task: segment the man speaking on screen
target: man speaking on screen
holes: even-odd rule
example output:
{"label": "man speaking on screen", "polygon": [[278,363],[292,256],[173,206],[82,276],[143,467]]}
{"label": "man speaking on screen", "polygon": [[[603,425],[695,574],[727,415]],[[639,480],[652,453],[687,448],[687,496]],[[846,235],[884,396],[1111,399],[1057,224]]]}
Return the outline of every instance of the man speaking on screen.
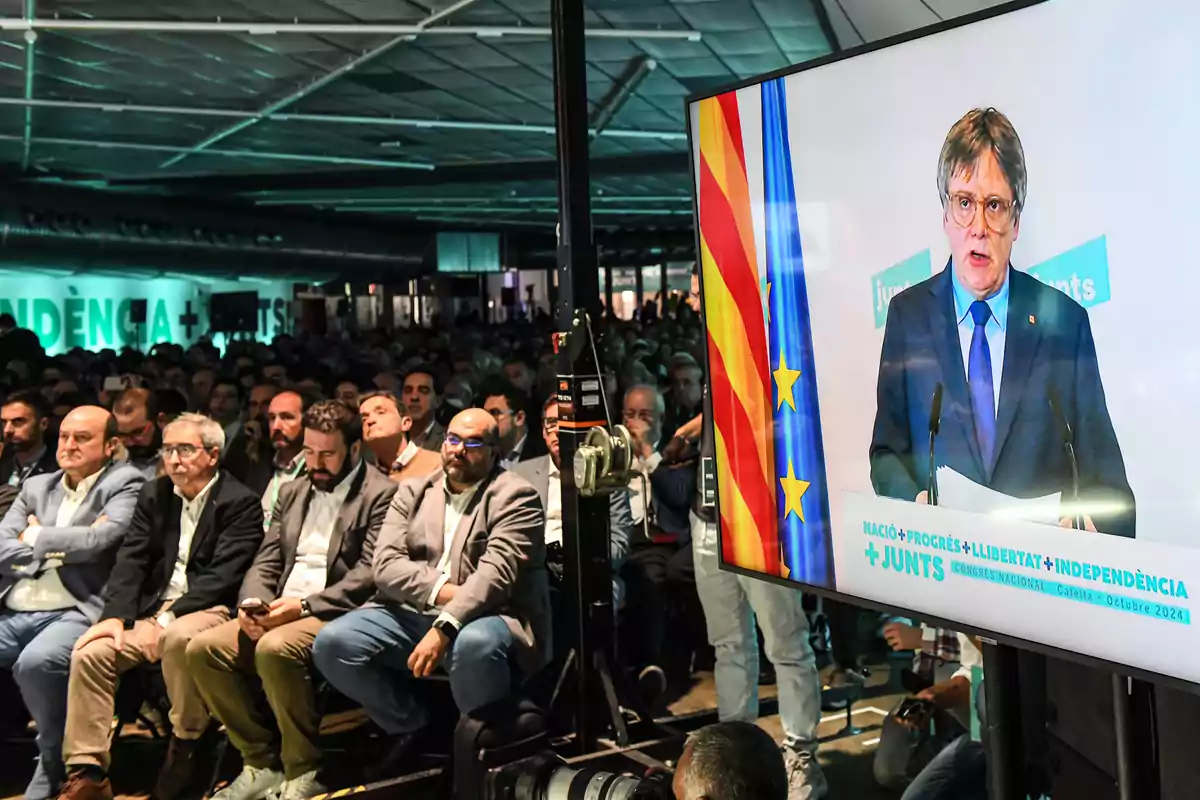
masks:
{"label": "man speaking on screen", "polygon": [[978,484],[1014,498],[1036,498],[1061,492],[1065,504],[1074,496],[1069,439],[1077,465],[1081,514],[1063,505],[1061,525],[1131,537],[1135,535],[1134,500],[1107,407],[1087,312],[1069,296],[1012,267],[1009,255],[1019,234],[1028,181],[1022,145],[1010,121],[994,108],[971,110],[952,126],[941,149],[937,179],[951,255],[945,270],[895,296],[889,304],[878,378],[877,409],[870,452],[872,485],[879,495],[928,503],[930,423],[936,389],[941,384],[940,426],[936,425],[935,467],[948,467]]}

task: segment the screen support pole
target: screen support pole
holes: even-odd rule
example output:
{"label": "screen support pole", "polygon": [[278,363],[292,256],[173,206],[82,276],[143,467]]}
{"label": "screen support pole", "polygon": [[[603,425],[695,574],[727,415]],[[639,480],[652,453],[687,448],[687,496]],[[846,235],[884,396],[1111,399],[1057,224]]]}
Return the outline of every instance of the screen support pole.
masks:
{"label": "screen support pole", "polygon": [[574,454],[592,427],[609,425],[606,402],[599,402],[604,385],[600,361],[602,325],[597,254],[592,234],[589,165],[589,134],[583,0],[552,0],[552,28],[559,199],[557,324],[559,424],[564,564],[562,587],[563,608],[575,653],[571,692],[574,696],[576,743],[582,753],[594,752],[599,737],[608,727],[615,728],[618,741],[628,739],[615,692],[613,676],[614,631],[612,571],[609,543],[609,500],[606,494],[584,497],[578,492],[573,467]]}
{"label": "screen support pole", "polygon": [[1018,650],[1010,646],[983,642],[984,672],[984,687],[986,707],[986,745],[988,749],[988,792],[989,800],[1025,800],[1024,779],[1024,763],[1020,716],[1021,696],[1018,675]]}
{"label": "screen support pole", "polygon": [[1120,800],[1156,800],[1161,796],[1158,781],[1158,767],[1154,753],[1157,736],[1153,720],[1152,708],[1155,701],[1152,685],[1115,672],[1112,677],[1113,719],[1116,748],[1116,774]]}

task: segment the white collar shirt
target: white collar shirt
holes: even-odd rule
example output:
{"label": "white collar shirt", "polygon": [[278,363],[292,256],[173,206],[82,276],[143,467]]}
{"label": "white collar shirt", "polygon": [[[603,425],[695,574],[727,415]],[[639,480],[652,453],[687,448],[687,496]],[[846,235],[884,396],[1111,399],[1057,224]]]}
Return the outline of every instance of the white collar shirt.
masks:
{"label": "white collar shirt", "polygon": [[308,504],[303,521],[292,568],[285,582],[281,597],[305,598],[322,591],[326,588],[328,556],[330,546],[339,515],[355,479],[362,468],[361,462],[329,492],[313,489]]}
{"label": "white collar shirt", "polygon": [[174,569],[167,588],[162,599],[168,602],[176,600],[187,592],[187,570],[191,548],[199,521],[219,477],[218,472],[193,499],[189,500],[184,496],[178,487],[174,488],[175,493],[182,501],[180,516],[180,536]]}

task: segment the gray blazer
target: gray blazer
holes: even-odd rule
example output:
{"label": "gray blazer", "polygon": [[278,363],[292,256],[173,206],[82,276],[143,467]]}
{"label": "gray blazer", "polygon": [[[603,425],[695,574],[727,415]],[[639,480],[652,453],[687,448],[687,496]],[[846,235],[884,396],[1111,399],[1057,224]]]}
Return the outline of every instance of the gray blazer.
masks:
{"label": "gray blazer", "polygon": [[[123,463],[113,463],[105,468],[67,527],[53,527],[64,496],[61,470],[28,479],[21,488],[20,494],[0,523],[0,598],[6,595],[17,580],[38,576],[43,561],[60,560],[59,577],[78,602],[78,608],[94,622],[99,619],[102,606],[101,594],[112,568],[117,548],[128,530],[144,479],[138,469]],[[28,526],[27,519],[31,514],[45,524],[32,548],[17,539]],[[102,515],[108,519],[101,525],[93,525]]]}
{"label": "gray blazer", "polygon": [[[629,498],[627,490],[620,490],[610,493],[610,551],[614,571],[619,569],[629,553],[633,520]],[[546,455],[512,465],[509,470],[524,478],[537,490],[544,507],[548,507],[549,472],[551,464],[551,455]]]}
{"label": "gray blazer", "polygon": [[[497,615],[507,623],[517,643],[517,661],[526,674],[532,674],[549,662],[551,645],[548,573],[545,566],[544,512],[536,490],[522,477],[497,469],[483,482],[467,506],[452,542],[450,582],[461,588],[443,610],[464,625],[484,616]],[[435,569],[443,554],[445,508],[445,475],[440,471],[424,477],[401,482],[379,535],[374,560],[374,577],[381,601],[405,604],[420,611],[428,610],[429,598],[442,573]]]}
{"label": "gray blazer", "polygon": [[[366,464],[361,464],[338,515],[338,521],[332,533],[326,558],[327,582],[324,591],[307,598],[313,615],[321,619],[332,619],[369,601],[374,593],[372,562],[377,536],[396,490],[397,485]],[[294,566],[301,532],[313,489],[311,478],[307,475],[282,486],[272,516],[271,525],[243,582],[239,599],[254,597],[270,602],[279,596]]]}

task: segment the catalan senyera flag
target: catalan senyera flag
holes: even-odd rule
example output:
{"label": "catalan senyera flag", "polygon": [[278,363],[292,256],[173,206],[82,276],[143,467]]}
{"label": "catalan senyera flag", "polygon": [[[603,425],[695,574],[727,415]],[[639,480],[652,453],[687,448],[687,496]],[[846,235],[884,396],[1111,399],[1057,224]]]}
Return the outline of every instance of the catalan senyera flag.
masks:
{"label": "catalan senyera flag", "polygon": [[[752,198],[737,93],[729,93],[699,102],[699,193],[700,251],[716,445],[722,553],[725,563],[767,574],[820,585],[832,585],[829,508],[808,301],[787,131],[786,101],[782,79],[762,85],[762,144],[748,148],[762,163],[752,163],[756,176],[761,165],[761,196]],[[763,210],[756,220],[752,203]],[[755,223],[763,228],[756,240]]]}
{"label": "catalan senyera flag", "polygon": [[771,369],[775,385],[774,451],[779,478],[778,509],[786,570],[791,579],[819,585],[832,585],[831,528],[809,305],[788,135],[785,81],[781,78],[761,84],[766,278],[768,286],[768,331]]}
{"label": "catalan senyera flag", "polygon": [[772,389],[765,312],[756,250],[740,115],[735,92],[700,101],[698,111],[699,153],[698,195],[700,231],[700,255],[708,346],[723,561],[728,564],[774,575],[782,574],[776,502],[777,477],[773,441]]}

